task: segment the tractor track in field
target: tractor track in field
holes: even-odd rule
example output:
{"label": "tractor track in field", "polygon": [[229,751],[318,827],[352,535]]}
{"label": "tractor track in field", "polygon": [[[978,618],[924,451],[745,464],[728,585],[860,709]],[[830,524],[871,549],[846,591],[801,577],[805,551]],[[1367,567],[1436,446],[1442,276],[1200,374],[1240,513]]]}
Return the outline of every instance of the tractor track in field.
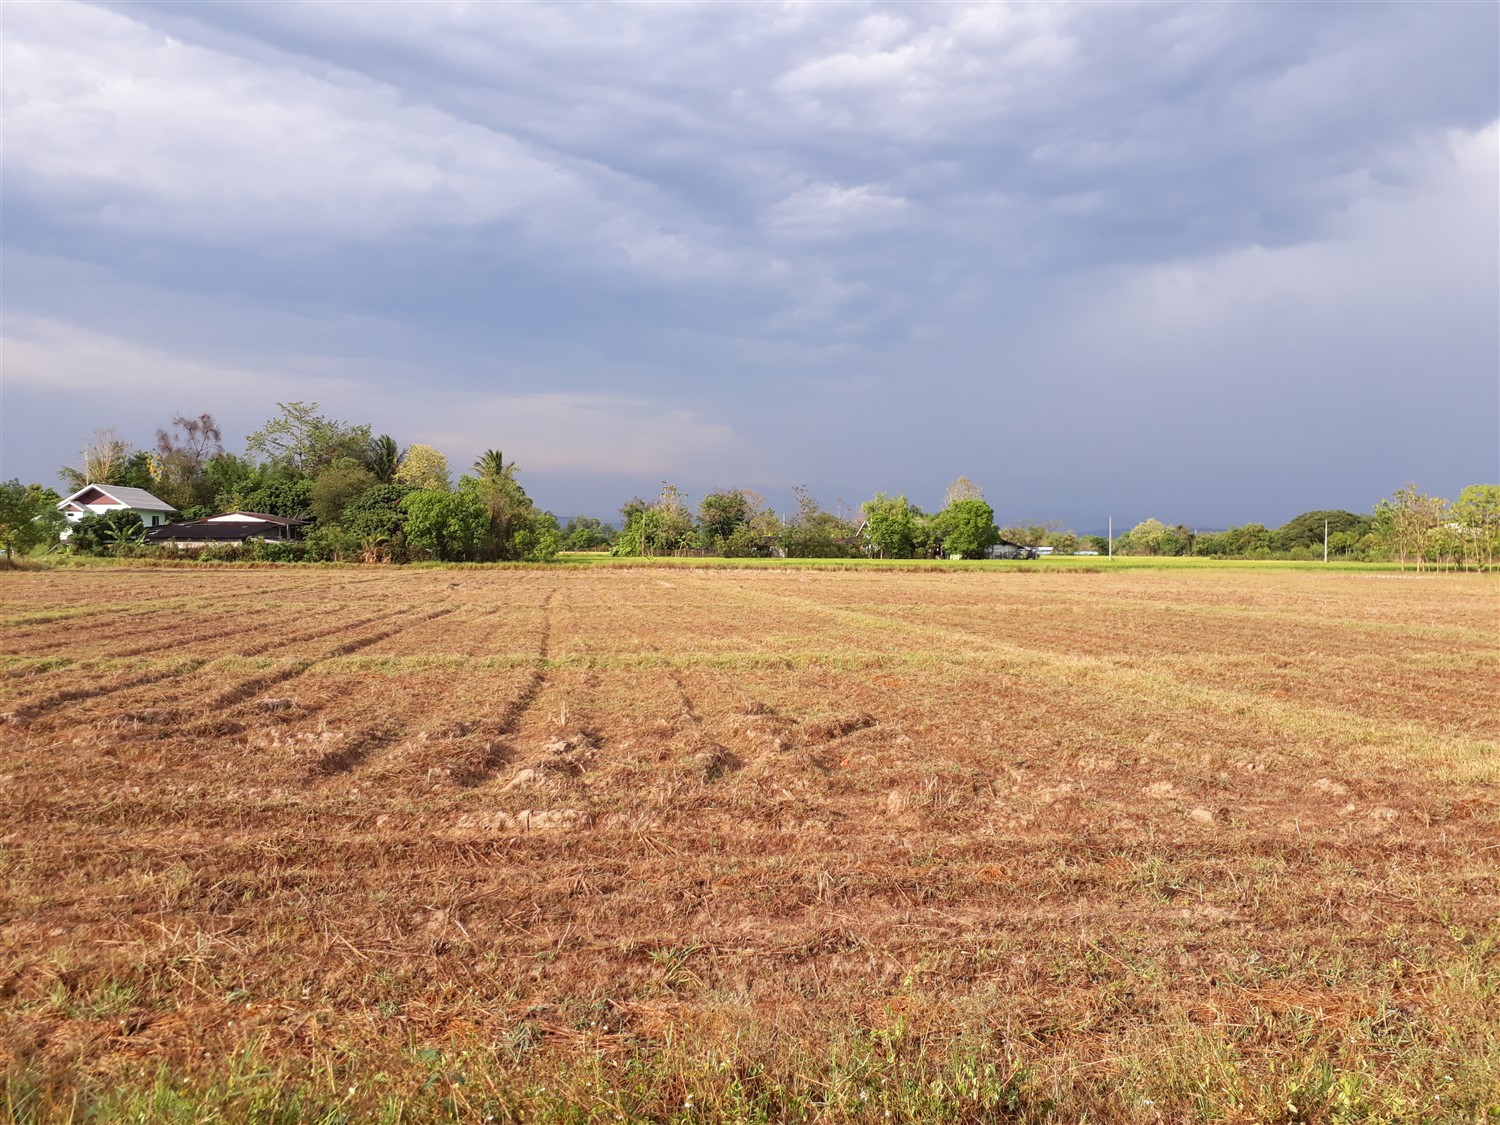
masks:
{"label": "tractor track in field", "polygon": [[[338,607],[318,610],[299,617],[297,609],[286,611],[275,620],[251,622],[254,627],[247,627],[245,619],[254,616],[257,611],[246,609],[237,614],[234,625],[224,628],[222,619],[207,631],[171,637],[171,645],[176,650],[240,635],[249,635],[266,628],[275,628],[282,620],[289,618],[293,621],[321,618],[340,612]],[[113,651],[100,651],[100,646],[113,637],[91,638],[89,644],[92,660],[117,660],[156,653],[162,650],[162,641],[158,639]],[[75,641],[56,647],[65,649],[77,645]]]}
{"label": "tractor track in field", "polygon": [[[12,713],[24,719],[29,720],[71,702],[102,698],[138,687],[150,685],[195,672],[213,662],[207,658],[189,658],[184,666],[156,670],[133,677],[118,683],[75,688],[66,688],[32,700],[19,703]],[[279,644],[298,643],[319,638],[343,630],[361,627],[381,620],[385,615],[375,615],[352,622],[346,622],[327,628],[322,628],[270,641],[234,654],[238,656],[253,656],[258,655]]]}
{"label": "tractor track in field", "polygon": [[[238,657],[253,657],[263,655],[277,648],[321,639],[342,632],[346,632],[392,619],[391,612],[379,612],[350,621],[342,621],[282,637],[271,638],[239,650],[234,655]],[[334,651],[314,659],[325,659],[348,653]]]}
{"label": "tractor track in field", "polygon": [[[41,676],[54,675],[68,671],[81,662],[81,658],[66,657],[53,660],[38,660],[31,667],[13,666],[4,669],[4,677],[12,683]],[[5,654],[18,659],[27,659],[26,657],[13,654]]]}
{"label": "tractor track in field", "polygon": [[[1039,686],[1068,681],[1109,701],[1122,696],[1172,698],[1175,703],[1230,717],[1254,715],[1269,737],[1305,737],[1298,732],[1316,727],[1323,737],[1341,737],[1351,744],[1363,742],[1386,743],[1409,737],[1410,721],[1369,715],[1346,705],[1327,704],[1316,710],[1306,702],[1282,700],[1240,686],[1206,683],[1160,672],[1148,673],[1106,658],[1054,652],[1043,646],[1029,646],[996,637],[980,629],[947,623],[920,623],[774,591],[756,591],[749,596],[764,603],[799,606],[802,611],[859,623],[877,637],[894,632],[957,645],[960,651],[984,650],[1007,664],[1015,663],[1010,673]],[[1440,756],[1465,759],[1480,776],[1490,769],[1483,760],[1493,753],[1495,742],[1468,734],[1430,728]]]}
{"label": "tractor track in field", "polygon": [[[236,627],[216,630],[211,632],[174,639],[174,645],[180,646],[194,645],[218,640],[250,632],[238,624]],[[289,611],[295,620],[302,621],[321,619],[341,611],[337,607],[315,611],[297,616],[301,611]],[[148,654],[160,646],[147,644],[113,654],[111,658],[129,657]],[[274,627],[274,623],[261,622],[261,627]]]}
{"label": "tractor track in field", "polygon": [[[552,590],[541,601],[542,621],[528,675],[507,704],[491,720],[456,720],[440,731],[423,734],[419,743],[413,736],[414,723],[404,719],[390,726],[365,729],[356,734],[352,743],[335,748],[308,769],[308,780],[327,782],[368,766],[375,775],[402,776],[405,769],[420,770],[425,763],[428,782],[436,775],[463,789],[486,783],[516,755],[512,740],[526,715],[533,709],[548,683],[553,624],[551,607],[558,591]],[[376,755],[387,749],[395,749],[395,755]]]}
{"label": "tractor track in field", "polygon": [[454,784],[464,788],[471,788],[491,780],[504,765],[515,757],[516,750],[512,742],[525,716],[532,711],[550,680],[549,664],[551,653],[553,625],[553,604],[558,592],[555,588],[547,593],[541,602],[542,622],[536,646],[533,667],[526,681],[495,721],[494,737],[472,746],[470,753],[459,755],[449,770]]}
{"label": "tractor track in field", "polygon": [[[210,700],[204,705],[207,709],[222,712],[230,711],[267,690],[299,678],[323,662],[352,654],[379,642],[408,631],[416,626],[454,613],[454,608],[448,607],[426,613],[414,614],[391,627],[344,642],[317,656],[294,659],[286,665],[271,672],[244,680]],[[187,727],[185,733],[200,733],[209,734],[224,733],[227,724],[237,726],[228,716],[221,716]]]}
{"label": "tractor track in field", "polygon": [[532,709],[545,686],[549,677],[548,664],[550,659],[552,626],[552,604],[558,592],[554,589],[547,594],[541,603],[543,614],[540,636],[537,642],[533,668],[527,681],[518,693],[507,706],[497,721],[497,733],[503,737],[513,734],[524,716]]}
{"label": "tractor track in field", "polygon": [[[206,658],[185,658],[179,665],[160,668],[113,683],[63,689],[18,704],[9,714],[13,721],[31,722],[71,703],[100,699],[178,679],[211,668],[216,661]],[[295,663],[253,680],[262,690],[301,674],[321,661],[352,653],[411,627],[403,625],[338,645],[327,653],[305,659],[299,658]],[[339,632],[390,619],[388,614],[379,614],[362,619],[270,641],[240,651],[234,657],[255,656],[279,645],[314,640]],[[238,688],[207,703],[210,708],[233,705],[226,701]],[[169,705],[160,711],[152,709],[164,722],[176,718]],[[453,612],[450,607],[418,619],[426,620]]]}
{"label": "tractor track in field", "polygon": [[122,682],[61,690],[23,703],[8,713],[12,721],[28,723],[70,703],[94,700],[139,687],[154,685],[163,681],[193,673],[207,665],[209,661],[189,658],[179,666],[155,670],[131,677]]}
{"label": "tractor track in field", "polygon": [[[256,600],[285,589],[299,589],[295,584],[280,582],[246,588],[237,588],[221,593],[206,591],[190,594],[175,592],[153,596],[133,597],[126,606],[105,606],[81,612],[73,609],[41,610],[14,619],[6,628],[13,644],[53,632],[48,626],[76,622],[89,629],[99,624],[118,629],[137,618],[177,608],[190,608],[208,601],[216,608],[235,601]],[[49,645],[28,647],[18,654],[43,654],[76,643],[75,637],[65,635]],[[377,579],[362,577],[345,584],[364,584]]]}
{"label": "tractor track in field", "polygon": [[[116,631],[129,628],[133,622],[161,612],[169,606],[142,606],[125,609],[109,608],[93,612],[61,611],[53,615],[37,614],[33,621],[7,626],[7,651],[19,655],[42,655],[78,644],[79,629],[91,631],[103,627]],[[50,643],[26,646],[25,642],[36,637],[50,637]],[[172,600],[185,604],[196,599],[178,598]],[[64,630],[59,636],[58,628]]]}
{"label": "tractor track in field", "polygon": [[[744,759],[724,744],[705,722],[682,673],[663,658],[662,667],[671,681],[678,700],[679,715],[687,721],[690,762],[690,766],[706,782],[717,781],[726,774],[739,770],[744,765]],[[660,646],[653,644],[647,646],[648,650],[661,656]]]}
{"label": "tractor track in field", "polygon": [[[471,629],[488,619],[499,616],[506,607],[497,606],[482,610],[469,620],[468,625]],[[473,658],[480,654],[474,650],[482,645],[482,640],[476,640],[462,646],[461,650],[455,650],[457,655]]]}

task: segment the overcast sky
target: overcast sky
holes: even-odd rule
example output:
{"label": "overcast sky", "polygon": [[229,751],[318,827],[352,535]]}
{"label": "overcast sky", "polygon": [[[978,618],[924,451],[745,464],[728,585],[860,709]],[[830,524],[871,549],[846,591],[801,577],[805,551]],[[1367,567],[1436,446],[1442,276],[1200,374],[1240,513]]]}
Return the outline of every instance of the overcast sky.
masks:
{"label": "overcast sky", "polygon": [[1443,496],[1500,476],[1500,15],[1496,3],[951,5],[4,4],[3,476],[50,482],[99,426],[146,446],[174,412],[215,414],[233,450],[285,400],[317,400],[325,414],[442,448],[456,468],[493,446],[519,462],[530,494],[557,513],[609,515],[668,478],[691,492],[753,486],[784,511],[798,482],[830,506],[887,490],[932,508],[959,473],[982,483],[1001,521],[1059,519],[1081,531],[1151,517],[1203,526],[1282,521],[1310,507],[1368,508],[1408,480]]}

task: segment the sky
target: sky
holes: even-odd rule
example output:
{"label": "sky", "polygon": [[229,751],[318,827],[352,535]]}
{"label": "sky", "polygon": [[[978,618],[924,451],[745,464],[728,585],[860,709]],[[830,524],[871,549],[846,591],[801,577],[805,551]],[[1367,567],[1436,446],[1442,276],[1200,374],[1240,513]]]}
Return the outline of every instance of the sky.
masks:
{"label": "sky", "polygon": [[0,3],[3,78],[2,477],[53,483],[96,428],[110,426],[141,447],[176,413],[215,415],[232,452],[285,401],[316,401],[323,414],[444,450],[455,470],[501,448],[536,501],[557,513],[605,516],[668,479],[691,494],[748,486],[785,512],[799,483],[830,508],[886,491],[933,509],[959,474],[981,484],[1001,523],[1057,520],[1082,532],[1152,517],[1204,527],[1282,522],[1309,508],[1365,510],[1409,481],[1445,497],[1500,476],[1500,4],[1342,4],[85,4]]}

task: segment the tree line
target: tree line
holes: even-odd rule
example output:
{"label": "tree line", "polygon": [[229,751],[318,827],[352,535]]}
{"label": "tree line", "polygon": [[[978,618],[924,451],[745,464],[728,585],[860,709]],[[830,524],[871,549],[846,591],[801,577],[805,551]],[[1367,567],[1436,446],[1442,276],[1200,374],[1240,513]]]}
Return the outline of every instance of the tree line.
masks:
{"label": "tree line", "polygon": [[1275,530],[1256,523],[1201,534],[1181,524],[1170,526],[1154,518],[1145,520],[1114,540],[1115,554],[1260,559],[1317,559],[1325,557],[1361,561],[1396,561],[1402,567],[1492,567],[1500,550],[1500,485],[1478,484],[1465,487],[1454,502],[1422,492],[1410,482],[1376,504],[1372,513],[1360,514],[1342,510],[1306,511]]}
{"label": "tree line", "polygon": [[975,483],[961,477],[948,488],[941,511],[926,514],[903,495],[875,494],[855,511],[826,509],[805,486],[793,487],[795,509],[782,518],[752,489],[732,489],[709,493],[700,500],[695,514],[682,490],[667,482],[654,499],[631,498],[621,509],[621,528],[609,543],[611,553],[618,556],[649,556],[693,553],[725,557],[932,558],[980,558],[1002,538],[992,509]]}
{"label": "tree line", "polygon": [[1254,522],[1211,533],[1149,517],[1111,540],[1103,534],[1080,535],[1058,523],[998,526],[980,487],[962,476],[949,486],[940,510],[926,513],[905,496],[878,492],[853,511],[831,512],[822,508],[803,488],[794,489],[797,509],[783,521],[756,492],[741,489],[710,493],[701,499],[695,515],[683,492],[668,482],[653,501],[633,498],[621,509],[622,528],[609,547],[614,555],[707,554],[734,557],[777,554],[789,557],[980,558],[997,542],[1046,549],[1055,554],[1096,553],[1100,555],[1314,560],[1327,557],[1355,561],[1396,561],[1404,566],[1492,566],[1500,549],[1500,485],[1471,485],[1454,502],[1422,493],[1408,484],[1366,514],[1322,509],[1302,513],[1275,529]]}
{"label": "tree line", "polygon": [[[235,510],[307,521],[304,540],[205,547],[194,557],[379,562],[548,560],[562,548],[562,532],[555,518],[535,505],[517,479],[517,466],[498,450],[487,450],[455,483],[443,452],[419,442],[404,447],[391,435],[374,435],[369,424],[350,424],[319,414],[317,403],[278,403],[279,413],[248,437],[243,455],[224,449],[221,429],[210,414],[174,416],[169,428],[158,429],[154,449],[136,449],[111,429],[98,432],[85,445],[75,465],[62,467],[59,474],[73,492],[89,484],[135,487],[150,491],[187,521]],[[6,485],[4,526],[17,547],[54,542],[63,525],[53,490],[13,481]],[[87,516],[72,526],[67,549],[83,553],[142,553],[146,530],[133,512]]]}
{"label": "tree line", "polygon": [[[1492,566],[1500,549],[1500,485],[1471,484],[1452,502],[1406,485],[1365,514],[1339,510],[1309,510],[1275,529],[1252,523],[1212,533],[1148,518],[1115,538],[1078,534],[1055,523],[1001,527],[980,486],[961,476],[948,487],[939,510],[926,512],[904,496],[877,492],[857,507],[824,508],[802,485],[794,489],[794,508],[782,517],[753,489],[708,492],[694,507],[684,492],[667,481],[653,499],[633,497],[622,506],[618,526],[587,516],[560,521],[535,505],[517,479],[517,465],[489,449],[455,482],[443,452],[321,415],[316,403],[291,402],[248,437],[243,454],[228,452],[212,414],[176,415],[148,449],[137,449],[111,429],[97,432],[60,476],[72,492],[90,484],[141,487],[172,506],[184,521],[238,510],[307,521],[304,539],[205,547],[194,558],[383,562],[551,560],[561,551],[608,551],[615,556],[712,555],[724,557],[981,558],[1001,542],[1071,554],[1313,559],[1328,557],[1427,566]],[[54,489],[12,480],[0,487],[0,547],[9,555],[55,546],[65,525]],[[87,517],[72,526],[67,549],[83,554],[146,553],[140,519],[129,512]]]}

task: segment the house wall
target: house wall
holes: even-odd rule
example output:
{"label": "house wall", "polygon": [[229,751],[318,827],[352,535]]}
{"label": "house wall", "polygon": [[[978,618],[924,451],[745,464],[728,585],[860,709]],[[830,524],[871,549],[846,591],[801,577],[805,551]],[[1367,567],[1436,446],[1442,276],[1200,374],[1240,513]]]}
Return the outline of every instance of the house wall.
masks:
{"label": "house wall", "polygon": [[[144,526],[148,529],[169,522],[167,513],[137,509],[125,508],[118,504],[83,504],[83,510],[74,510],[72,504],[63,512],[69,524],[75,524],[88,515],[103,514],[116,511],[128,511],[133,512],[140,517]],[[66,526],[60,533],[60,539],[65,540],[69,537],[70,531]]]}

